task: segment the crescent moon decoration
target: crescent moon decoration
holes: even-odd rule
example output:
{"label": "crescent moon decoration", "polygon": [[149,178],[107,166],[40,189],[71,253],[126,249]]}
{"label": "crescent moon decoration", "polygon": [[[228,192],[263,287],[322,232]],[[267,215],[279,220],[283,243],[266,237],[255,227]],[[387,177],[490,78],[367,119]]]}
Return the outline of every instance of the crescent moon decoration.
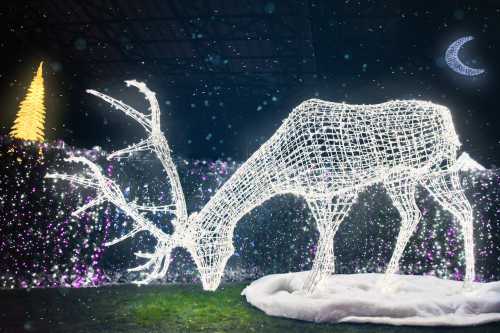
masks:
{"label": "crescent moon decoration", "polygon": [[449,67],[454,71],[462,75],[469,76],[476,76],[484,73],[484,69],[477,68],[473,68],[466,65],[458,58],[458,53],[464,44],[474,39],[475,38],[471,36],[467,36],[458,39],[451,44],[446,51],[445,56],[445,60]]}

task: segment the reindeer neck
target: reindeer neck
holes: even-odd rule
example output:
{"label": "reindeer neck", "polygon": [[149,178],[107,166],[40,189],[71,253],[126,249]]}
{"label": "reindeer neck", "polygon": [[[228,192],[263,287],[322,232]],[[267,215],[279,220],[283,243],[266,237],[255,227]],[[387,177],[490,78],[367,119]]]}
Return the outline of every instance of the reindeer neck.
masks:
{"label": "reindeer neck", "polygon": [[199,213],[199,220],[202,228],[210,232],[214,231],[219,234],[228,233],[232,234],[232,231],[240,219],[254,208],[270,198],[276,194],[272,186],[274,177],[270,172],[270,160],[274,156],[269,150],[269,145],[264,144],[261,148],[248,159],[230,178],[216,193]]}

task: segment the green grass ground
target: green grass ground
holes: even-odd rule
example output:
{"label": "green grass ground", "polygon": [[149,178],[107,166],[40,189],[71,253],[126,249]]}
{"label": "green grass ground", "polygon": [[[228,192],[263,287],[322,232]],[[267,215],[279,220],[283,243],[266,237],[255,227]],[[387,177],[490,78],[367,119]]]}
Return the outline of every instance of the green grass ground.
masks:
{"label": "green grass ground", "polygon": [[202,291],[199,286],[185,285],[154,286],[140,287],[126,285],[98,288],[75,289],[5,290],[0,292],[0,332],[135,332],[267,332],[288,332],[370,333],[377,332],[411,333],[416,332],[448,332],[487,333],[500,332],[500,323],[466,328],[428,328],[349,324],[316,324],[280,318],[269,317],[259,310],[250,306],[240,294],[245,284],[226,284],[214,293]]}

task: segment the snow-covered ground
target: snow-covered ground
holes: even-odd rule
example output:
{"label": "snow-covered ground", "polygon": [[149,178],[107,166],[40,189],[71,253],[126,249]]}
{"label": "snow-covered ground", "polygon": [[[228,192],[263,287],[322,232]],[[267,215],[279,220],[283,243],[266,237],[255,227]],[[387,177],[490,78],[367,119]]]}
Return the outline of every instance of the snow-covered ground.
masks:
{"label": "snow-covered ground", "polygon": [[307,296],[300,289],[308,272],[269,275],[255,281],[243,290],[242,295],[245,295],[248,302],[270,315],[317,322],[328,322],[332,323],[343,322],[372,323],[398,325],[433,326],[463,326],[476,325],[494,321],[500,321],[500,282],[474,283],[470,291],[464,290],[462,282],[441,279],[431,276],[397,275],[389,285],[393,290],[383,292],[376,285],[383,274],[343,274],[333,275],[324,281],[314,294]]}

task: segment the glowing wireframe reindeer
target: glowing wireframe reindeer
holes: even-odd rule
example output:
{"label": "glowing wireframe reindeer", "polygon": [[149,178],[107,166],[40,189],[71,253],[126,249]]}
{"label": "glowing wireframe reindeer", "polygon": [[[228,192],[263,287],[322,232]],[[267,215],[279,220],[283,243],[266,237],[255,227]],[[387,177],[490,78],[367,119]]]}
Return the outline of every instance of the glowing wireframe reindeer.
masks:
{"label": "glowing wireframe reindeer", "polygon": [[[77,210],[77,214],[106,200],[112,202],[135,221],[135,227],[126,235],[108,244],[113,244],[130,237],[141,231],[149,231],[158,241],[156,249],[152,254],[136,253],[140,257],[149,259],[146,263],[132,270],[149,272],[141,284],[164,276],[168,268],[172,249],[178,246],[185,247],[191,254],[199,270],[204,289],[215,290],[219,286],[227,261],[234,252],[232,241],[235,226],[244,215],[275,195],[291,193],[305,198],[317,223],[320,236],[313,267],[303,287],[305,291],[312,292],[323,278],[334,272],[334,236],[341,222],[347,215],[359,192],[369,185],[382,181],[402,219],[395,249],[386,272],[387,278],[396,272],[402,253],[421,217],[420,212],[415,202],[415,187],[420,184],[427,188],[436,200],[458,219],[463,229],[466,259],[466,283],[474,280],[474,265],[472,227],[472,211],[458,180],[456,156],[460,144],[454,129],[449,110],[443,106],[421,101],[395,101],[374,105],[353,105],[327,102],[319,100],[308,100],[296,107],[275,134],[248,159],[213,196],[200,212],[187,215],[184,197],[167,142],[160,129],[159,107],[154,94],[142,83],[127,80],[127,85],[136,86],[145,95],[151,106],[151,115],[145,115],[119,101],[92,90],[88,91],[129,115],[142,125],[149,134],[147,139],[135,145],[111,154],[109,158],[144,150],[154,151],[164,166],[172,186],[173,205],[144,207],[127,202],[118,186],[102,174],[99,167],[84,157],[73,157],[68,160],[83,163],[88,167],[86,177],[51,173],[46,177],[65,179],[97,190],[96,199]],[[146,211],[163,211],[175,214],[173,222],[174,230],[170,235],[164,233],[144,216]]]}

